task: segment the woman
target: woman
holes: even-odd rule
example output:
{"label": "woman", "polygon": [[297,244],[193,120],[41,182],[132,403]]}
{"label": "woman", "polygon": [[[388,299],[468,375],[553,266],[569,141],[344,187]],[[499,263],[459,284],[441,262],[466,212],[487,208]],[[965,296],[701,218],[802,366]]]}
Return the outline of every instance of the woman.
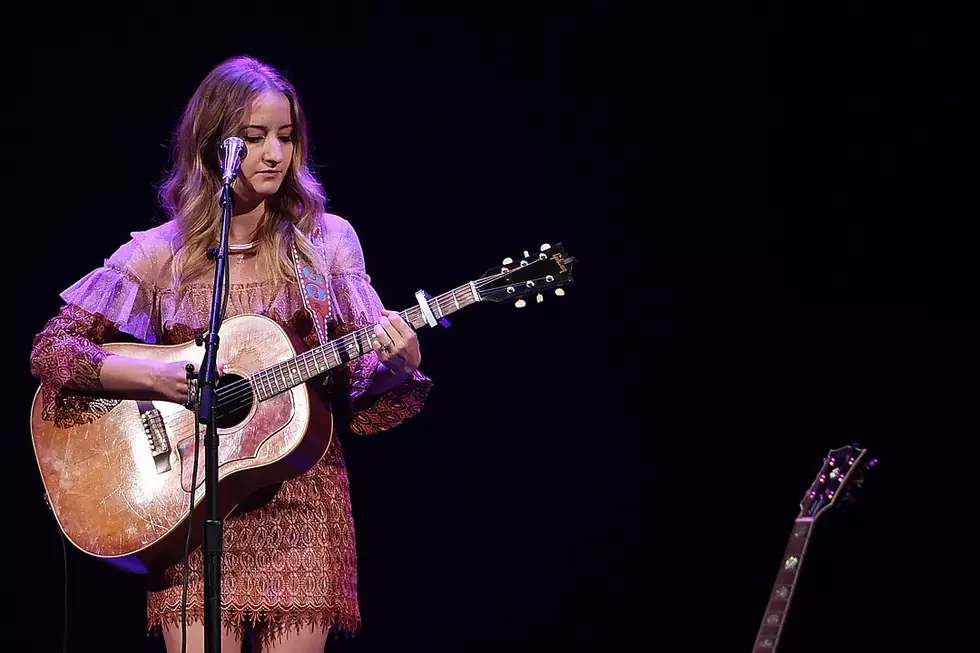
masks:
{"label": "woman", "polygon": [[[183,361],[163,365],[107,352],[99,344],[127,337],[154,344],[183,344],[208,329],[214,268],[205,251],[218,243],[221,220],[218,145],[230,135],[244,138],[248,150],[233,185],[234,204],[230,227],[229,291],[225,318],[244,313],[262,314],[295,331],[311,347],[320,339],[304,303],[291,254],[293,246],[329,277],[328,339],[334,339],[364,326],[375,325],[374,350],[333,370],[331,396],[344,396],[351,432],[364,435],[392,428],[421,410],[432,382],[419,371],[420,353],[414,331],[395,313],[384,310],[367,276],[358,237],[348,221],[324,212],[325,193],[308,169],[307,126],[294,88],[277,70],[249,57],[236,57],[219,64],[207,75],[189,101],[174,133],[174,165],[158,195],[169,221],[133,235],[103,264],[62,293],[64,305],[35,338],[31,356],[31,370],[41,383],[46,418],[71,416],[95,396],[187,402],[189,390]],[[222,651],[240,651],[247,624],[261,652],[322,652],[329,629],[356,631],[360,620],[356,588],[356,559],[347,474],[336,436],[327,453],[310,471],[283,483],[273,495],[253,502],[225,518],[222,560]],[[152,577],[147,601],[149,629],[161,629],[169,653],[180,650],[183,565],[179,562]],[[187,651],[203,651],[203,593],[201,547],[191,554],[187,611]]]}

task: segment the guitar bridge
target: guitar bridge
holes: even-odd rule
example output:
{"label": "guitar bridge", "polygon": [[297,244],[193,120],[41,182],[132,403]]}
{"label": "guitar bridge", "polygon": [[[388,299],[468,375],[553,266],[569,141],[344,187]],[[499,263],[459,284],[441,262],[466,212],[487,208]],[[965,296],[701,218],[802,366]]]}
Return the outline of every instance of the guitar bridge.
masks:
{"label": "guitar bridge", "polygon": [[137,401],[140,412],[140,417],[156,467],[157,473],[163,473],[171,470],[170,457],[171,450],[162,416],[159,410],[149,401]]}

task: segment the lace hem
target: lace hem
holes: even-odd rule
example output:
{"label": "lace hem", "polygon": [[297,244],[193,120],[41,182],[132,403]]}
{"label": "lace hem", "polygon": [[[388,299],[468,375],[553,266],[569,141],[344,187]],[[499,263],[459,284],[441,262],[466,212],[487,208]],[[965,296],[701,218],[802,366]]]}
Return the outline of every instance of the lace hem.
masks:
{"label": "lace hem", "polygon": [[[308,630],[341,633],[352,636],[359,634],[361,623],[359,615],[346,614],[328,606],[292,606],[287,609],[255,609],[237,606],[221,606],[222,629],[228,634],[241,633],[246,622],[255,628],[263,647],[280,643],[287,633]],[[148,618],[147,633],[161,635],[164,627],[181,628],[181,613],[178,605],[174,611],[170,611]],[[204,615],[203,605],[189,605],[186,611],[186,624],[203,623]]]}

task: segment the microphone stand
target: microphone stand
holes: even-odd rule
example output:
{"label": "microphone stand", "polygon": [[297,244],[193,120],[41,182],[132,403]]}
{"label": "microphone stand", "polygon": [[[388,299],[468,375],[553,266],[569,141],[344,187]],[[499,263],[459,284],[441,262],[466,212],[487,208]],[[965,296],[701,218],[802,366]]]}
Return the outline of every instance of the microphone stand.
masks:
{"label": "microphone stand", "polygon": [[221,633],[220,611],[221,595],[221,563],[223,526],[218,507],[218,437],[215,414],[216,399],[218,334],[222,319],[231,211],[233,202],[232,180],[224,182],[220,203],[223,210],[219,248],[208,248],[208,258],[216,261],[209,331],[203,339],[205,353],[199,376],[200,399],[199,404],[199,418],[205,429],[204,443],[205,451],[205,492],[206,510],[203,532],[202,548],[204,560],[204,641],[206,653],[220,653]]}

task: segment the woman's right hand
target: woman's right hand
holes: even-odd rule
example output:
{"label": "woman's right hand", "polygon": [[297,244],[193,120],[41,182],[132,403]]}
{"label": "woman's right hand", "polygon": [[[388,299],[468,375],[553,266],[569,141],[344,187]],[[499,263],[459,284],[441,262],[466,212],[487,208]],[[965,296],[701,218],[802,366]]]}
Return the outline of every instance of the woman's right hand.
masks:
{"label": "woman's right hand", "polygon": [[[181,404],[186,404],[188,400],[187,366],[191,365],[193,371],[198,372],[198,365],[189,361],[179,361],[166,363],[156,363],[153,367],[151,373],[151,383],[154,393],[159,399]],[[217,368],[219,377],[223,375],[223,363],[219,362]]]}
{"label": "woman's right hand", "polygon": [[[134,358],[121,355],[111,355],[104,359],[100,372],[100,383],[108,396],[139,400],[162,400],[185,405],[188,399],[188,389],[186,365],[191,364],[194,371],[198,371],[198,364],[187,361],[163,362],[151,359]],[[221,361],[216,366],[219,377],[224,375],[224,365]]]}

